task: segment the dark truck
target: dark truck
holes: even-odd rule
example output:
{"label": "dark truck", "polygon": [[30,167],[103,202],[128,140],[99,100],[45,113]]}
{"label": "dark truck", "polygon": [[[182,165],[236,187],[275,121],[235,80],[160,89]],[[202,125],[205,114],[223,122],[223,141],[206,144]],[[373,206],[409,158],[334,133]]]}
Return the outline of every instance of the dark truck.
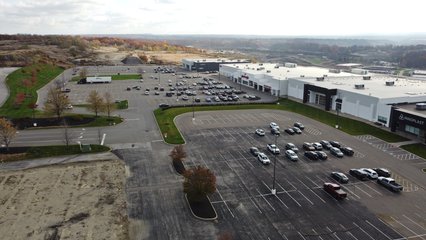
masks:
{"label": "dark truck", "polygon": [[340,185],[333,183],[326,182],[325,184],[324,182],[324,190],[335,198],[338,199],[343,199],[347,197],[347,193],[342,190],[340,186]]}
{"label": "dark truck", "polygon": [[392,191],[397,192],[399,192],[403,190],[403,188],[400,184],[396,183],[394,179],[390,178],[382,177],[378,177],[377,182],[381,185],[387,188]]}

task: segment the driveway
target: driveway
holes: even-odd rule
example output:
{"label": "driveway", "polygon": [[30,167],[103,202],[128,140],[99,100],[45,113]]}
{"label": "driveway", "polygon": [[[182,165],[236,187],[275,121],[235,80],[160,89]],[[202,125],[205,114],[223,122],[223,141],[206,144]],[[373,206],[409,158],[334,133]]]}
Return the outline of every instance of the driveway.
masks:
{"label": "driveway", "polygon": [[6,80],[6,78],[9,74],[18,69],[19,68],[8,67],[10,68],[0,68],[0,106],[2,106],[4,102],[5,102],[9,95],[9,91],[7,87],[5,82]]}

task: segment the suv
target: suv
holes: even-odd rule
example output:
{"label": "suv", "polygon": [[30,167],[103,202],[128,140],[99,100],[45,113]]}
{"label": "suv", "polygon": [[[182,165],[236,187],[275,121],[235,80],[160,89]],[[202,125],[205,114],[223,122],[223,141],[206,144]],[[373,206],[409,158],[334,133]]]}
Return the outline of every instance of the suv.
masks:
{"label": "suv", "polygon": [[291,160],[292,161],[298,161],[298,157],[296,153],[294,151],[290,150],[286,150],[285,154],[287,158]]}
{"label": "suv", "polygon": [[368,179],[368,174],[365,172],[359,169],[350,169],[349,172],[349,174],[353,176],[362,181],[364,181]]}
{"label": "suv", "polygon": [[279,130],[279,125],[274,122],[271,122],[270,124],[270,128],[278,128]]}
{"label": "suv", "polygon": [[280,133],[279,128],[272,128],[271,130],[271,134],[276,135],[280,135]]}
{"label": "suv", "polygon": [[274,144],[267,144],[267,147],[270,152],[274,154],[278,154],[280,153],[280,149]]}
{"label": "suv", "polygon": [[320,143],[322,145],[323,149],[327,149],[327,150],[331,148],[332,146],[329,141],[323,140],[321,140]]}
{"label": "suv", "polygon": [[331,147],[330,150],[331,154],[332,154],[337,157],[341,158],[345,155],[340,151],[340,149],[336,147]]}
{"label": "suv", "polygon": [[339,142],[335,141],[330,141],[330,143],[333,147],[340,148],[341,146],[341,144]]}
{"label": "suv", "polygon": [[304,130],[304,128],[305,128],[303,124],[299,122],[295,122],[297,123],[294,123],[294,127],[296,127],[300,129],[300,130]]}
{"label": "suv", "polygon": [[324,151],[315,151],[315,152],[320,160],[327,160],[328,156],[327,155]]}
{"label": "suv", "polygon": [[315,148],[311,143],[305,142],[303,144],[303,149],[307,151],[315,151]]}
{"label": "suv", "polygon": [[259,161],[263,163],[262,164],[266,165],[271,163],[271,162],[267,156],[265,156],[267,155],[261,152],[259,152],[257,156]]}
{"label": "suv", "polygon": [[311,160],[318,160],[318,156],[316,152],[312,151],[306,151],[304,154],[304,156]]}
{"label": "suv", "polygon": [[312,144],[316,151],[317,150],[322,150],[323,149],[322,145],[318,142],[315,142]]}
{"label": "suv", "polygon": [[289,128],[285,129],[285,132],[291,135],[294,135],[295,133],[295,132],[292,128]]}
{"label": "suv", "polygon": [[390,171],[384,168],[373,168],[374,171],[381,177],[389,177],[391,176]]}
{"label": "suv", "polygon": [[378,174],[373,170],[369,168],[361,168],[359,169],[367,173],[369,178],[372,179],[376,179],[378,178]]}
{"label": "suv", "polygon": [[255,133],[260,136],[265,136],[265,131],[262,129],[257,129],[256,128]]}
{"label": "suv", "polygon": [[287,150],[291,150],[296,153],[300,150],[296,147],[296,145],[292,143],[288,143],[285,145],[285,149]]}
{"label": "suv", "polygon": [[339,172],[332,172],[330,175],[333,179],[340,183],[348,183],[349,181],[348,177],[343,173]]}

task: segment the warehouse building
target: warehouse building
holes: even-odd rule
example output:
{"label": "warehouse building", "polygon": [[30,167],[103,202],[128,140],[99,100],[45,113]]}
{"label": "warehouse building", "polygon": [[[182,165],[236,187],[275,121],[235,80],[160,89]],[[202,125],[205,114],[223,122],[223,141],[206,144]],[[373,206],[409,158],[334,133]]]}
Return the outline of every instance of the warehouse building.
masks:
{"label": "warehouse building", "polygon": [[232,60],[224,58],[220,58],[218,59],[182,59],[182,67],[187,70],[192,71],[202,72],[209,71],[219,71],[219,65],[222,64],[243,63],[250,63],[250,60],[244,59],[238,59]]}
{"label": "warehouse building", "polygon": [[395,132],[400,131],[411,134],[418,137],[421,140],[426,143],[426,103],[418,103],[414,104],[410,104],[395,106],[393,106],[391,110],[390,125],[391,131]]}
{"label": "warehouse building", "polygon": [[[230,80],[242,85],[277,96],[296,98],[306,103],[314,104],[320,106],[326,111],[334,110],[340,113],[346,113],[372,122],[376,122],[386,126],[391,127],[391,111],[402,111],[400,108],[393,110],[394,105],[400,106],[405,104],[426,102],[426,82],[422,81],[405,78],[398,78],[394,76],[386,75],[362,75],[336,71],[323,68],[313,67],[301,67],[294,64],[286,64],[282,65],[272,64],[229,64],[220,66],[220,75],[228,77]],[[397,130],[421,136],[423,132],[407,128],[406,130],[401,123]]]}

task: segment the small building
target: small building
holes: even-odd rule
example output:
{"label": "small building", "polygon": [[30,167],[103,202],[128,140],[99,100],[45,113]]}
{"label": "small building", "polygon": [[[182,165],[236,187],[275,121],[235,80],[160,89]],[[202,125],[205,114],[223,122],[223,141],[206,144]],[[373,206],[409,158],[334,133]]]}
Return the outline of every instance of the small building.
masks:
{"label": "small building", "polygon": [[390,123],[390,127],[393,132],[399,131],[416,136],[420,140],[426,143],[426,101],[421,103],[411,104],[405,104],[392,106],[391,112]]}
{"label": "small building", "polygon": [[186,70],[193,71],[201,72],[210,71],[219,71],[219,65],[223,64],[242,63],[250,63],[250,60],[244,59],[236,59],[232,60],[224,58],[220,58],[218,59],[182,59],[182,65]]}

